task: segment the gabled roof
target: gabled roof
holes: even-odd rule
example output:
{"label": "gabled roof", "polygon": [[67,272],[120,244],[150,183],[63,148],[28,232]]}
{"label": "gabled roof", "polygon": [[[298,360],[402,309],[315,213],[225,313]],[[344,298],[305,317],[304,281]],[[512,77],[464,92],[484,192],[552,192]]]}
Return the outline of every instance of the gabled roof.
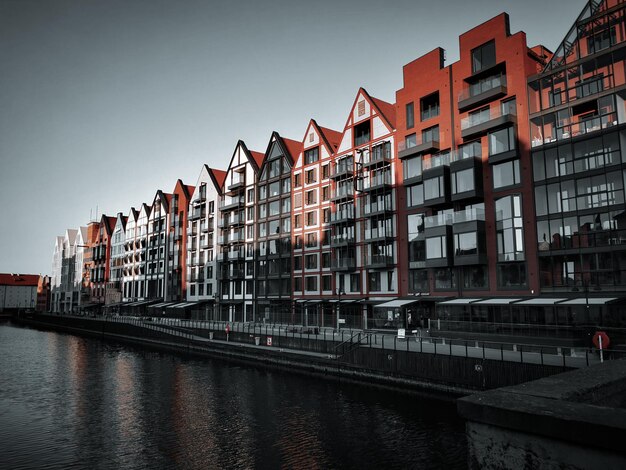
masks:
{"label": "gabled roof", "polygon": [[312,121],[317,128],[319,132],[322,137],[326,142],[329,150],[333,151],[337,149],[341,142],[342,136],[341,132],[324,127],[318,125],[316,121],[313,118]]}
{"label": "gabled roof", "polygon": [[255,151],[249,151],[250,154],[256,163],[258,168],[262,166],[265,156],[263,153]]}
{"label": "gabled roof", "polygon": [[[283,153],[289,160],[292,166],[302,151],[303,143],[290,139],[281,137],[277,131],[274,131],[269,141],[268,146],[266,151],[266,155],[270,155],[270,153],[275,140],[280,147]],[[260,169],[262,172],[265,161]]]}
{"label": "gabled roof", "polygon": [[0,273],[0,285],[9,286],[38,286],[40,275],[26,274]]}
{"label": "gabled roof", "polygon": [[69,245],[74,245],[78,231],[77,229],[67,229],[65,235],[64,240],[67,239]]}
{"label": "gabled roof", "polygon": [[141,211],[142,209],[146,214],[146,216],[149,216],[151,212],[151,207],[153,206],[146,204],[148,203],[142,203],[141,208],[139,211],[138,216],[139,219],[139,214]]}
{"label": "gabled roof", "polygon": [[226,180],[227,172],[222,170],[210,168],[205,165],[207,169],[209,175],[212,179],[215,187],[220,195],[222,194],[224,185]]}
{"label": "gabled roof", "polygon": [[291,157],[293,163],[298,157],[298,156],[302,151],[303,147],[302,143],[291,139],[281,137],[281,138]]}
{"label": "gabled roof", "polygon": [[165,193],[161,190],[159,188],[155,194],[151,207],[153,207],[157,199],[158,198],[165,207],[166,212],[169,212],[169,208],[171,203],[172,195],[171,193]]}
{"label": "gabled roof", "polygon": [[103,224],[105,229],[109,235],[114,231],[115,225],[117,221],[117,217],[108,216],[104,214],[103,214],[101,218],[100,224],[102,225]]}
{"label": "gabled roof", "polygon": [[[387,121],[394,130],[396,127],[396,120],[395,105],[376,98],[370,96],[371,100],[378,111]],[[364,89],[362,90],[367,93]]]}
{"label": "gabled roof", "polygon": [[238,148],[242,149],[248,160],[252,165],[256,173],[258,173],[263,163],[265,156],[263,153],[258,152],[254,151],[250,151],[247,147],[244,141],[240,139],[237,143],[235,147],[234,151],[231,157],[228,170],[230,170],[234,158],[237,153]]}
{"label": "gabled roof", "polygon": [[127,217],[127,221],[130,220],[137,222],[136,221],[139,215],[139,211],[137,210],[133,207],[131,207],[129,213]]}
{"label": "gabled roof", "polygon": [[124,215],[124,214],[120,212],[117,216],[115,225],[117,225],[118,221],[121,222],[122,226],[122,227],[125,231],[128,217]]}
{"label": "gabled roof", "polygon": [[547,72],[566,63],[567,58],[574,52],[575,43],[579,40],[578,33],[578,26],[579,22],[587,19],[593,16],[600,11],[608,9],[607,0],[589,0],[577,18],[574,24],[570,29],[552,57],[544,68],[543,72]]}

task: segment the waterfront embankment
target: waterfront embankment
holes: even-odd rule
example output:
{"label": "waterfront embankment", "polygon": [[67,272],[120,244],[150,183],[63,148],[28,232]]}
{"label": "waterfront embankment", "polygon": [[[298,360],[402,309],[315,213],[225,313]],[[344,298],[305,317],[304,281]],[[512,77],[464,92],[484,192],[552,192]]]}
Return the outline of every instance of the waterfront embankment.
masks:
{"label": "waterfront embankment", "polygon": [[48,314],[33,314],[15,318],[16,323],[146,346],[157,349],[281,368],[296,372],[317,375],[332,379],[360,381],[375,385],[388,386],[429,393],[439,396],[457,397],[479,391],[522,383],[583,366],[590,358],[573,358],[530,351],[487,348],[476,344],[457,344],[440,342],[435,338],[409,338],[402,341],[395,336],[362,332],[341,331],[340,333],[324,330],[262,326],[249,324],[229,324],[227,329],[224,323],[171,321],[152,321],[147,318],[115,317],[79,317]]}

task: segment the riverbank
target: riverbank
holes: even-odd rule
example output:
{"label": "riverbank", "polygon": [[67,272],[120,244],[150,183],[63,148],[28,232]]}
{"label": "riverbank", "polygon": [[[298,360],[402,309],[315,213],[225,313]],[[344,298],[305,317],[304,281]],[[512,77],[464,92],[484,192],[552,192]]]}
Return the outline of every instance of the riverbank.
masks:
{"label": "riverbank", "polygon": [[[287,330],[249,326],[229,331],[219,328],[207,329],[207,324],[199,322],[184,324],[151,322],[144,318],[114,317],[91,318],[40,314],[34,314],[13,319],[19,324],[118,341],[159,350],[214,358],[281,369],[336,380],[356,381],[372,385],[423,393],[440,398],[455,398],[483,390],[521,383],[562,372],[572,367],[549,363],[542,355],[540,363],[533,363],[532,353],[526,353],[526,361],[516,362],[507,359],[503,351],[498,351],[499,359],[489,358],[483,346],[482,352],[465,346],[465,356],[453,355],[453,345],[442,345],[426,340],[418,342],[399,341],[394,337],[357,333],[351,335],[322,332]],[[520,352],[514,351],[515,358]]]}

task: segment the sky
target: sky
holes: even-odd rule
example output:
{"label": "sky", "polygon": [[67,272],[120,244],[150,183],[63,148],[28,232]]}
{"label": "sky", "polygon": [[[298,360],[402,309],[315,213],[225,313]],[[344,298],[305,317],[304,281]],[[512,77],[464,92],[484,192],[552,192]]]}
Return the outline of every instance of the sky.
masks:
{"label": "sky", "polygon": [[152,201],[158,188],[171,193],[178,178],[194,186],[203,164],[226,170],[238,139],[242,139],[250,149],[265,152],[272,132],[300,141],[311,117],[321,125],[342,131],[359,86],[374,96],[392,103],[402,83],[402,66],[437,47],[446,49],[447,64],[458,60],[458,35],[504,11],[510,14],[511,33],[525,30],[529,47],[540,43],[554,51],[586,3],[582,0],[471,0],[459,1],[385,0],[320,0],[313,2],[287,0],[0,0],[0,237],[0,272],[50,274],[55,238],[103,214],[114,215]]}

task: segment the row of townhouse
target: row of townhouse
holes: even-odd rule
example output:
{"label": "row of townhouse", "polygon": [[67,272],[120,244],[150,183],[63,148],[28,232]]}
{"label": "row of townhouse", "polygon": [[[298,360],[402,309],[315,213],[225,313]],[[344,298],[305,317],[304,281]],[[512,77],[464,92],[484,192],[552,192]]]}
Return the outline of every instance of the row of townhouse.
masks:
{"label": "row of townhouse", "polygon": [[[555,54],[543,46],[528,47],[525,32],[510,33],[508,16],[503,13],[459,36],[460,60],[445,66],[445,53],[440,47],[403,66],[403,87],[396,92],[395,103],[384,102],[359,88],[342,131],[325,128],[310,120],[302,140],[286,139],[274,131],[264,152],[252,151],[239,140],[225,171],[203,167],[194,188],[179,181],[171,195],[158,191],[152,203],[115,218],[101,217],[91,258],[90,301],[139,309],[154,314],[175,314],[230,321],[283,322],[336,327],[381,328],[415,327],[434,318],[447,329],[471,329],[489,324],[531,324],[546,328],[622,322],[621,304],[626,290],[626,233],[625,229],[626,141],[624,97],[626,93],[624,2],[620,0],[589,1]],[[69,231],[56,242],[54,279],[66,289],[65,254],[76,257],[76,246]],[[75,304],[74,297],[60,294],[52,304],[63,311]],[[74,268],[73,284],[85,285]]]}

